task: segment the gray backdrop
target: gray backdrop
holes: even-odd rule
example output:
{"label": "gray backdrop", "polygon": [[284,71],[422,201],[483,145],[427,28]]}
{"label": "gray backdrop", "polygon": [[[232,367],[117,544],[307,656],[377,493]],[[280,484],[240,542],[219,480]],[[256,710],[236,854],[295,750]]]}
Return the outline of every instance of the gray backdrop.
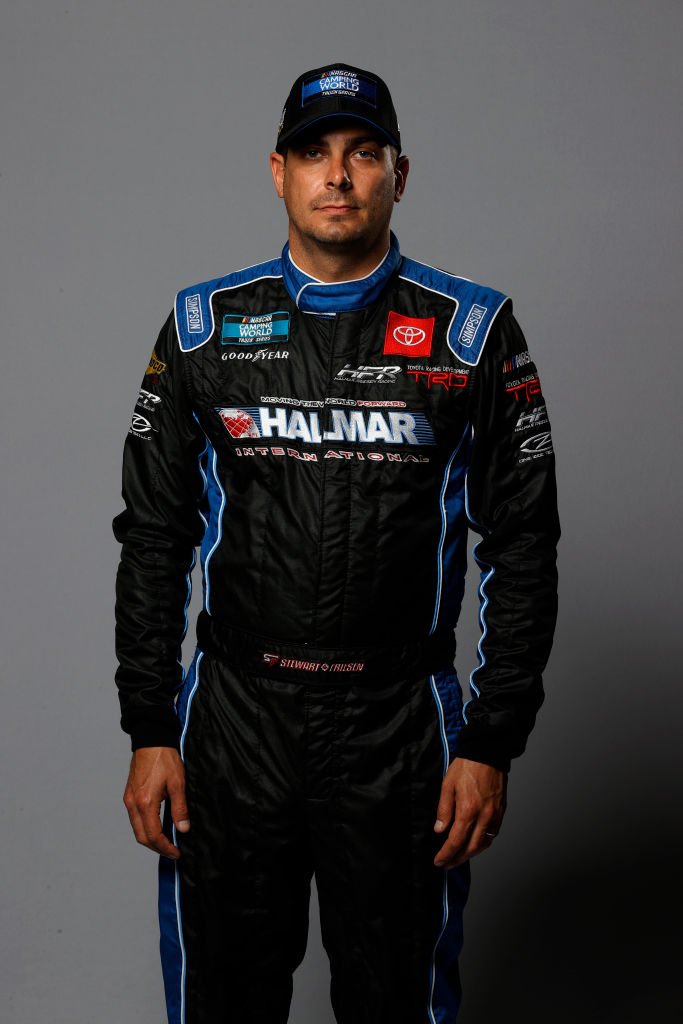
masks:
{"label": "gray backdrop", "polygon": [[[287,225],[271,186],[266,159],[286,93],[298,72],[332,59],[372,67],[391,82],[413,171],[394,225],[406,253],[510,292],[545,383],[558,451],[563,522],[561,620],[546,686],[550,695],[527,755],[512,771],[509,818],[493,851],[476,862],[464,966],[467,988],[462,1024],[678,1021],[683,1000],[678,956],[681,779],[679,675],[680,355],[677,303],[681,288],[681,3],[674,0],[433,0],[387,4],[350,0],[343,4],[136,0],[25,0],[4,4],[0,48],[2,243],[2,642],[4,673],[2,728],[2,1018],[12,1024],[161,1024],[163,1015],[156,946],[154,857],[133,842],[120,798],[129,757],[112,686],[112,587],[116,554],[108,523],[119,508],[120,453],[141,373],[176,289],[278,254]],[[297,975],[293,1022],[329,1024],[328,971],[313,917],[310,953]],[[471,597],[461,634],[460,668],[472,668],[477,631]]]}

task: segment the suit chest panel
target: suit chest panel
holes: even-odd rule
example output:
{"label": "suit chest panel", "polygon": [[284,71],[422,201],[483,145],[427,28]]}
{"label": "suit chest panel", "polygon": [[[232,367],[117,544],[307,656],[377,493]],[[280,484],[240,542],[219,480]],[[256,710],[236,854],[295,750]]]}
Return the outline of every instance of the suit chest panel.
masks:
{"label": "suit chest panel", "polygon": [[[231,297],[231,302],[215,301],[215,332],[203,348],[192,355],[190,373],[199,419],[214,447],[239,444],[259,438],[280,438],[305,449],[332,440],[362,446],[368,443],[392,449],[408,445],[424,448],[442,447],[450,450],[461,436],[467,420],[470,390],[476,370],[459,362],[445,342],[451,312],[447,308],[420,318],[384,307],[327,317],[300,313],[287,297],[270,296],[270,309],[261,297],[254,301]],[[421,322],[431,327],[427,346],[420,336]]]}

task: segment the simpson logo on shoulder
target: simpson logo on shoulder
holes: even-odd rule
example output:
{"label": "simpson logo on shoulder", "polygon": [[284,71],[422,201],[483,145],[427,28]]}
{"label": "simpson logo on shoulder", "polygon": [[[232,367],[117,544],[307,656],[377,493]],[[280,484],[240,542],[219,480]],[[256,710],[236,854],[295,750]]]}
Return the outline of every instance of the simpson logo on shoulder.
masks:
{"label": "simpson logo on shoulder", "polygon": [[202,333],[204,330],[204,325],[201,306],[201,296],[197,293],[185,296],[185,309],[187,321],[187,327],[188,333]]}
{"label": "simpson logo on shoulder", "polygon": [[478,330],[487,312],[487,308],[476,303],[474,303],[471,307],[459,336],[459,340],[462,345],[466,347],[471,347],[475,339]]}
{"label": "simpson logo on shoulder", "polygon": [[261,345],[268,342],[286,342],[289,338],[290,317],[288,311],[279,311],[255,316],[250,315],[228,314],[224,315],[222,324],[221,345]]}

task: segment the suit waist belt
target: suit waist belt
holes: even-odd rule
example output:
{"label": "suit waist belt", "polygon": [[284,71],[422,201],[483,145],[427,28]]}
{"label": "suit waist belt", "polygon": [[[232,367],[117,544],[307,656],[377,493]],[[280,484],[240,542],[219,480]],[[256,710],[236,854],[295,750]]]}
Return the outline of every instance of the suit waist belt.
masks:
{"label": "suit waist belt", "polygon": [[276,640],[218,622],[205,612],[200,612],[197,624],[198,646],[209,655],[256,675],[286,680],[317,681],[326,686],[336,681],[346,684],[357,682],[364,684],[380,683],[389,679],[414,678],[452,667],[455,654],[455,636],[452,630],[413,640],[379,645],[337,648],[317,647],[304,643],[292,643]]}

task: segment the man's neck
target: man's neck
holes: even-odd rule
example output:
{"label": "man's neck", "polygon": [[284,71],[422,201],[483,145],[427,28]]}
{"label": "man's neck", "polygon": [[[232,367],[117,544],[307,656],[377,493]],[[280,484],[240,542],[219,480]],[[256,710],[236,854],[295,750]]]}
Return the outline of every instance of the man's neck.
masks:
{"label": "man's neck", "polygon": [[298,268],[308,275],[322,282],[330,283],[353,280],[365,277],[378,267],[388,252],[390,244],[390,235],[388,230],[369,249],[359,251],[357,247],[351,248],[328,246],[324,247],[317,243],[304,238],[290,230],[289,237],[289,249],[291,258]]}

